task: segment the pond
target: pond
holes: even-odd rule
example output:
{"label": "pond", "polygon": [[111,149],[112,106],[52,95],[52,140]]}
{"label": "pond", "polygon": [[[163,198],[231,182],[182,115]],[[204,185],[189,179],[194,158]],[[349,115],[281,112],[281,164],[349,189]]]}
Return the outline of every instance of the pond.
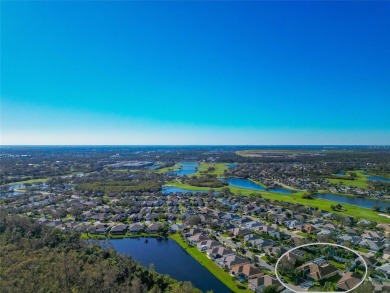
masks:
{"label": "pond", "polygon": [[185,193],[208,193],[208,190],[187,190],[179,187],[169,186],[163,186],[162,189],[163,194],[174,193],[178,192]]}
{"label": "pond", "polygon": [[[231,290],[199,263],[172,239],[142,238],[126,238],[122,239],[112,239],[110,242],[115,250],[121,254],[127,254],[141,264],[148,268],[153,263],[155,271],[163,274],[167,274],[180,281],[191,281],[195,286],[203,291],[212,290],[215,292],[231,292]],[[101,246],[106,247],[108,243],[105,241],[100,241]]]}
{"label": "pond", "polygon": [[343,171],[338,171],[340,172],[338,172],[334,174],[340,176],[344,176],[347,174]]}
{"label": "pond", "polygon": [[386,182],[390,182],[390,179],[388,178],[382,177],[380,176],[372,175],[368,177],[367,176],[367,180],[376,181]]}
{"label": "pond", "polygon": [[180,169],[176,171],[169,173],[175,174],[180,176],[187,175],[187,176],[190,175],[194,174],[197,172],[197,168],[199,165],[198,163],[194,162],[182,162],[181,165]]}
{"label": "pond", "polygon": [[237,166],[239,164],[235,163],[230,163],[225,165],[229,168],[233,168]]}
{"label": "pond", "polygon": [[375,206],[379,206],[383,212],[385,207],[390,207],[390,202],[379,200],[372,199],[353,196],[342,195],[336,194],[317,194],[316,197],[319,198],[328,200],[336,202],[343,204],[349,204],[363,207],[372,209]]}
{"label": "pond", "polygon": [[294,193],[294,191],[287,189],[282,188],[270,189],[272,188],[268,189],[267,188],[248,179],[231,177],[233,178],[221,178],[221,181],[226,181],[229,185],[242,188],[255,190],[262,191],[267,191],[265,190],[272,192],[286,194],[290,194]]}
{"label": "pond", "polygon": [[16,191],[10,191],[8,192],[0,192],[0,197],[8,197],[20,195],[25,193],[24,192]]}

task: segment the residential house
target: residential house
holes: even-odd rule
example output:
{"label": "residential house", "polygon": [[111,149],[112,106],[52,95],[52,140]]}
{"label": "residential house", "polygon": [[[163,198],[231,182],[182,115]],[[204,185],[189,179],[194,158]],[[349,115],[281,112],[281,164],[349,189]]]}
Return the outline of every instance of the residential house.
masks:
{"label": "residential house", "polygon": [[203,240],[205,241],[198,242],[197,245],[198,250],[202,252],[206,252],[207,250],[215,247],[219,247],[223,245],[218,241],[212,240]]}
{"label": "residential house", "polygon": [[352,289],[358,285],[362,280],[362,276],[352,272],[347,272],[338,282],[335,289],[343,291],[348,291]]}
{"label": "residential house", "polygon": [[147,227],[146,232],[148,233],[152,233],[150,234],[156,233],[161,226],[161,223],[157,222],[155,222],[151,224]]}
{"label": "residential house", "polygon": [[262,293],[265,287],[270,286],[272,285],[277,286],[277,291],[280,291],[284,289],[284,287],[277,279],[272,277],[269,275],[265,275],[260,277],[248,280],[248,285],[249,289],[254,291],[257,293]]}
{"label": "residential house", "polygon": [[361,257],[363,259],[369,269],[374,267],[378,262],[378,260],[374,257],[372,256],[368,257],[365,255],[360,255],[360,257],[356,258],[355,262],[356,261],[361,261]]}
{"label": "residential house", "polygon": [[256,234],[248,234],[244,236],[244,241],[247,242],[253,240],[260,239],[260,236]]}
{"label": "residential house", "polygon": [[245,223],[244,227],[247,229],[258,231],[258,230],[262,225],[262,224],[256,221],[250,221],[252,222]]}
{"label": "residential house", "polygon": [[239,265],[235,265],[231,266],[230,271],[231,274],[238,277],[244,278],[247,280],[262,276],[264,274],[261,269],[252,265],[248,264],[237,264]]}
{"label": "residential house", "polygon": [[89,232],[92,234],[106,234],[108,232],[109,228],[109,227],[102,223],[96,222],[90,228]]}
{"label": "residential house", "polygon": [[339,235],[341,236],[337,237],[337,240],[339,244],[344,244],[342,243],[348,242],[352,244],[353,245],[357,245],[362,241],[361,237],[357,236],[347,235],[349,234],[345,234],[343,235]]}
{"label": "residential house", "polygon": [[128,225],[124,224],[118,224],[114,226],[113,226],[110,231],[110,233],[114,235],[117,234],[126,234],[126,232]]}
{"label": "residential house", "polygon": [[245,235],[251,233],[251,231],[249,229],[235,228],[230,231],[234,236],[236,236]]}
{"label": "residential house", "polygon": [[187,242],[188,241],[190,245],[196,245],[198,242],[206,240],[210,240],[209,236],[208,236],[204,234],[197,234],[192,236],[191,236],[187,238]]}
{"label": "residential house", "polygon": [[275,242],[271,240],[262,238],[258,239],[254,239],[256,240],[247,241],[252,245],[252,247],[257,249],[260,250],[264,249],[265,247],[274,246]]}
{"label": "residential house", "polygon": [[240,257],[234,254],[230,255],[228,255],[223,257],[216,260],[216,262],[220,267],[228,269],[235,265],[249,264],[250,262],[248,259]]}
{"label": "residential house", "polygon": [[384,235],[382,233],[374,231],[364,231],[366,232],[362,234],[362,238],[365,239],[367,239],[375,241],[382,241],[384,237]]}
{"label": "residential house", "polygon": [[144,230],[144,226],[143,225],[138,223],[133,223],[135,224],[131,224],[129,227],[129,232],[134,234],[135,233],[139,233],[143,231]]}
{"label": "residential house", "polygon": [[377,272],[383,274],[386,278],[390,280],[390,263],[387,263],[377,268],[376,269]]}
{"label": "residential house", "polygon": [[223,247],[224,246],[219,246],[221,247],[216,247],[208,249],[207,252],[207,256],[212,259],[218,259],[229,255],[233,255],[235,253],[232,249]]}
{"label": "residential house", "polygon": [[172,224],[170,227],[170,231],[172,232],[176,232],[183,229],[184,227],[184,225],[175,223],[176,224]]}
{"label": "residential house", "polygon": [[390,258],[390,247],[386,247],[383,252],[383,259],[387,260],[388,259]]}
{"label": "residential house", "polygon": [[362,247],[366,248],[370,251],[374,253],[378,252],[381,249],[385,247],[385,242],[379,241],[373,241],[369,239],[365,239],[359,243],[359,246]]}
{"label": "residential house", "polygon": [[327,262],[321,263],[316,262],[318,261],[313,261],[306,263],[296,269],[303,272],[303,274],[314,280],[321,280],[329,278],[338,274],[339,272],[337,268]]}

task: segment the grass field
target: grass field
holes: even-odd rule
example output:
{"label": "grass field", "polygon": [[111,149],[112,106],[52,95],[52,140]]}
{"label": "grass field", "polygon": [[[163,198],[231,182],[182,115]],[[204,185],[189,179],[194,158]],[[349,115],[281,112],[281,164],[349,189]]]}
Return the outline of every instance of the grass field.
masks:
{"label": "grass field", "polygon": [[[328,211],[337,214],[352,216],[358,219],[365,219],[378,222],[379,223],[390,223],[390,218],[378,215],[377,213],[370,209],[352,205],[342,204],[345,211],[341,212],[332,211],[330,206],[335,204],[335,202],[327,200],[321,199],[306,199],[302,198],[303,192],[299,192],[292,194],[283,194],[275,193],[267,191],[263,191],[257,192],[253,190],[229,186],[229,188],[232,192],[236,194],[241,194],[247,196],[254,193],[260,193],[263,198],[282,201],[299,204],[312,207],[316,207],[322,210]],[[167,185],[173,186],[181,188],[188,190],[193,190],[206,191],[211,188],[200,187],[196,187],[185,184],[175,181],[167,183]],[[215,188],[216,192],[222,188]]]}
{"label": "grass field", "polygon": [[235,281],[234,281],[228,272],[226,272],[221,268],[211,259],[207,258],[206,254],[201,252],[195,247],[190,246],[183,240],[179,234],[174,234],[169,237],[174,240],[184,249],[195,259],[203,266],[206,268],[215,276],[234,292],[244,292],[248,293],[253,292],[248,289],[239,288],[245,285],[239,284]]}
{"label": "grass field", "polygon": [[[357,178],[355,180],[331,179],[332,178],[325,179],[331,183],[336,184],[337,184],[341,182],[343,186],[344,185],[349,186],[353,186],[364,189],[367,189],[367,177],[370,176],[362,173],[364,172],[360,170],[358,171],[353,171],[357,174]],[[345,175],[347,176],[340,176],[340,178],[343,177],[349,177],[349,175]]]}
{"label": "grass field", "polygon": [[181,164],[179,163],[175,165],[170,167],[166,167],[155,170],[153,170],[157,173],[165,173],[178,171],[181,168]]}
{"label": "grass field", "polygon": [[22,181],[15,182],[9,183],[7,183],[7,185],[22,184],[31,183],[29,184],[38,183],[46,182],[49,178],[39,178],[37,179],[33,179]]}
{"label": "grass field", "polygon": [[[210,174],[217,175],[217,177],[222,177],[224,173],[224,171],[229,169],[226,163],[209,163],[203,162],[199,165],[198,169],[198,173],[197,171],[194,175],[206,174]],[[210,168],[214,168],[215,170],[208,172],[209,167]]]}

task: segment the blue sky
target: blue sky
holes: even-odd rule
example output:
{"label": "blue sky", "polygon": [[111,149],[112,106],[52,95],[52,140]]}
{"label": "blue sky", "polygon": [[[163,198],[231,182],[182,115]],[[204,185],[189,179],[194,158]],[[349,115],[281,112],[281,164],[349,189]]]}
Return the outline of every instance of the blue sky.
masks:
{"label": "blue sky", "polygon": [[390,144],[390,17],[390,2],[218,2],[92,2],[88,1],[46,2],[1,2],[1,144]]}

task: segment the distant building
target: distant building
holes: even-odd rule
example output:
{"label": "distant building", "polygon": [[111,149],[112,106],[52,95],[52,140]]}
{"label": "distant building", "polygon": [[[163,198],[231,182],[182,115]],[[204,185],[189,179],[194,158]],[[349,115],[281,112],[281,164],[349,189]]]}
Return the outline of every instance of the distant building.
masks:
{"label": "distant building", "polygon": [[148,167],[153,165],[155,163],[148,161],[122,161],[124,162],[120,162],[108,165],[106,167],[117,169],[138,169]]}

